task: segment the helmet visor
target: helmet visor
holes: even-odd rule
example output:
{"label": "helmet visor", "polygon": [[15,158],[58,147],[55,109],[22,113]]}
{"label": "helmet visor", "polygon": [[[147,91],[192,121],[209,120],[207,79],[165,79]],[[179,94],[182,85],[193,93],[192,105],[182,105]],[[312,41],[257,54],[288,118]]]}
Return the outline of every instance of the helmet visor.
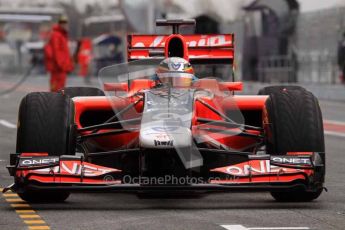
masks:
{"label": "helmet visor", "polygon": [[193,79],[194,75],[192,74],[187,73],[183,72],[167,72],[165,73],[157,73],[159,80],[162,84],[168,85],[172,87],[190,87],[192,84]]}

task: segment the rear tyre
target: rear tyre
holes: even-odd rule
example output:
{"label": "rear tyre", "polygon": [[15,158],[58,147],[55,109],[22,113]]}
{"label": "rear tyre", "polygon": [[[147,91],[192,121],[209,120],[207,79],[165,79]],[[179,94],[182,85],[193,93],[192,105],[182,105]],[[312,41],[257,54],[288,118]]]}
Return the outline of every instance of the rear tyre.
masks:
{"label": "rear tyre", "polygon": [[[29,93],[21,102],[19,110],[19,114],[17,136],[17,144],[16,149],[17,153],[48,153],[48,155],[58,156],[63,155],[71,155],[75,154],[76,135],[75,136],[73,121],[74,116],[73,103],[68,97],[58,93],[45,93]],[[50,202],[59,202],[65,200],[69,196],[69,192],[43,191],[35,191],[27,190],[18,194],[21,198],[29,202],[35,201]]]}
{"label": "rear tyre", "polygon": [[[265,127],[266,137],[266,146],[268,154],[277,155],[285,155],[289,152],[325,152],[324,136],[322,116],[318,101],[313,94],[303,89],[296,89],[292,90],[287,90],[279,92],[272,92],[266,103],[266,113],[264,116],[266,120],[265,123],[270,124]],[[278,201],[285,202],[306,202],[311,201],[319,197],[322,192],[322,188],[319,188],[317,191],[311,192],[301,189],[292,191],[282,192],[271,192],[272,196]]]}
{"label": "rear tyre", "polygon": [[269,87],[265,87],[259,90],[258,95],[270,95],[276,93],[280,93],[284,91],[297,90],[302,91],[306,91],[303,87],[299,86],[267,86]]}
{"label": "rear tyre", "polygon": [[90,96],[105,96],[105,93],[101,90],[97,88],[89,87],[67,87],[62,90],[61,89],[61,93],[71,98],[75,97]]}

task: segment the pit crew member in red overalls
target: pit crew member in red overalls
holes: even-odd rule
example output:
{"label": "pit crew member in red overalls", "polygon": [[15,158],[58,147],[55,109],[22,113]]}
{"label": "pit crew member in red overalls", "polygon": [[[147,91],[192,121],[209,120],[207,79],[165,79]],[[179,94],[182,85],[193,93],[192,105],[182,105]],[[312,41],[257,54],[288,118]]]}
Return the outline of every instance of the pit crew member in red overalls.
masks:
{"label": "pit crew member in red overalls", "polygon": [[49,41],[45,47],[45,63],[47,70],[51,73],[50,84],[50,88],[51,92],[55,92],[59,91],[65,87],[66,83],[67,74],[73,70],[73,63],[70,54],[68,44],[68,22],[67,17],[63,16],[59,18],[58,24],[54,25],[52,31],[51,36]]}

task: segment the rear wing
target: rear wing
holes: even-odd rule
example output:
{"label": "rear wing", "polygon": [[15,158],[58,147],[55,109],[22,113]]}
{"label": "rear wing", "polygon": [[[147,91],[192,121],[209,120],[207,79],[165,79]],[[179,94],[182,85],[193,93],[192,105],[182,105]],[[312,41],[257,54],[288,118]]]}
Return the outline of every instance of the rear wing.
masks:
{"label": "rear wing", "polygon": [[188,60],[193,64],[232,64],[234,59],[234,34],[200,35],[187,35],[174,34],[170,35],[128,35],[127,39],[128,43],[128,61],[132,61],[146,59],[163,59],[167,57],[175,56],[182,57]]}

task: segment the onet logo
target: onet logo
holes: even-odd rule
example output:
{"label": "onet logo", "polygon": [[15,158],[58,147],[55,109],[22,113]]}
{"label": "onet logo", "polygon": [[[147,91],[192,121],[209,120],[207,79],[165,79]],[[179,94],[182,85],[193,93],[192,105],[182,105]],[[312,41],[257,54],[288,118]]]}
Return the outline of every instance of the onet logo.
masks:
{"label": "onet logo", "polygon": [[285,157],[272,157],[272,163],[290,164],[299,165],[310,165],[311,163],[310,158],[305,158],[289,157],[291,158]]}
{"label": "onet logo", "polygon": [[42,158],[36,159],[38,158],[32,159],[23,159],[20,163],[20,165],[24,166],[37,165],[45,165],[59,162],[59,158],[57,157],[53,157],[49,158]]}

